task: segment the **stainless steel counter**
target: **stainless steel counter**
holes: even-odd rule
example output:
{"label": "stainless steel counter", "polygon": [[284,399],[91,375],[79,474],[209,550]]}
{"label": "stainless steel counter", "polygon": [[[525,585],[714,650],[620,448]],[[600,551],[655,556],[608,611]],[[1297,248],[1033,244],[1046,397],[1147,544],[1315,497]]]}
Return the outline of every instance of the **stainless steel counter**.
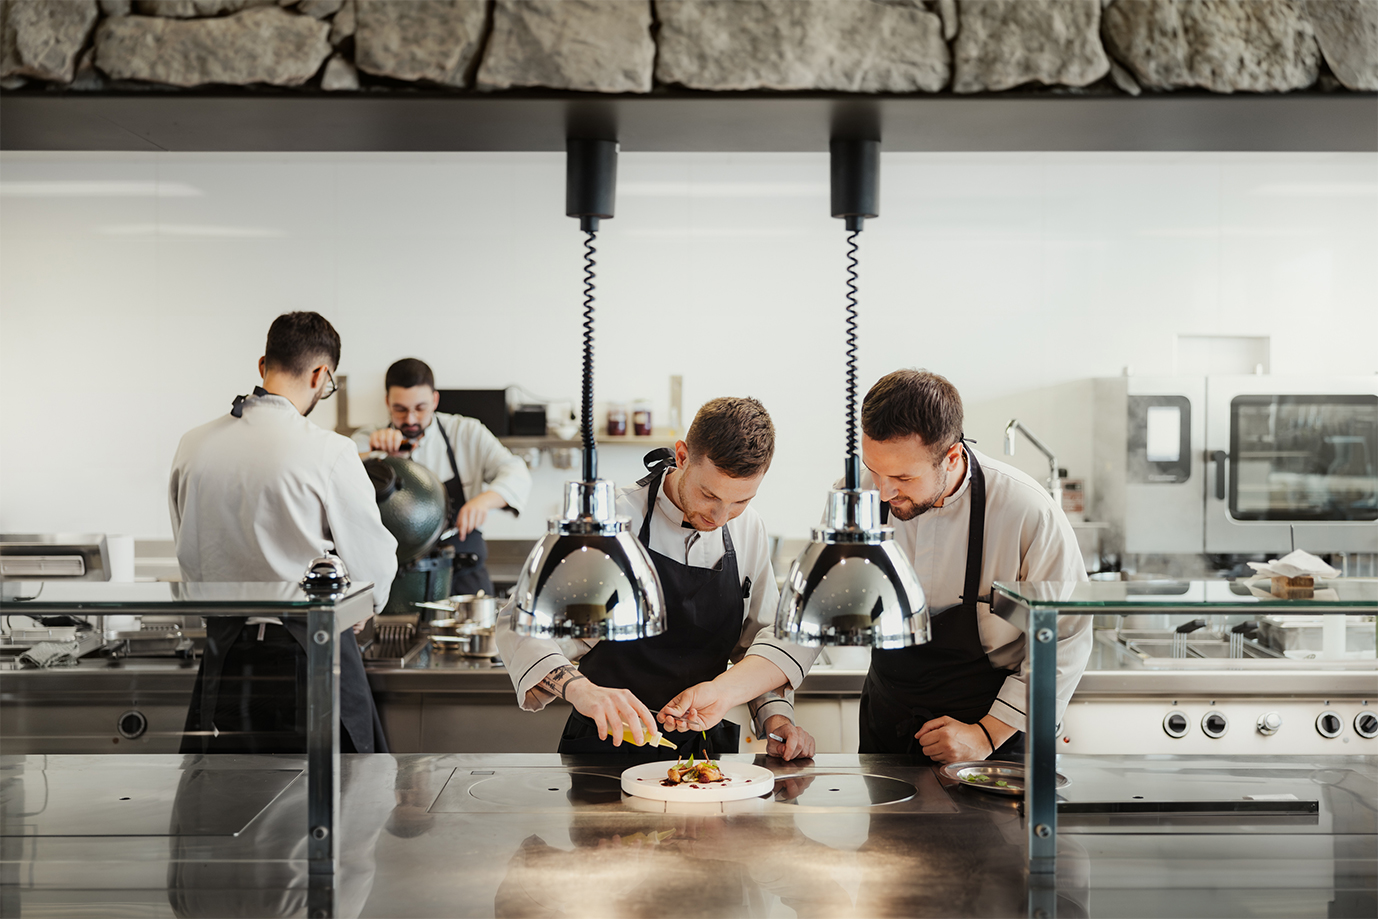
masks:
{"label": "stainless steel counter", "polygon": [[[935,772],[898,757],[823,756],[803,767],[758,758],[779,776],[774,794],[732,814],[645,813],[622,796],[615,778],[625,763],[610,758],[492,755],[343,756],[341,858],[335,910],[341,916],[1031,916],[1024,864],[1024,829],[1016,801],[941,783]],[[1056,888],[1036,893],[1041,907],[1062,916],[1373,916],[1376,900],[1378,761],[1371,757],[1315,760],[1296,758],[1062,757],[1058,769],[1072,781],[1062,792],[1072,805],[1159,801],[1168,809],[1152,815],[1080,814],[1062,818]],[[97,756],[1,757],[0,896],[5,916],[301,915],[308,904],[300,757],[141,757],[136,762]],[[1212,816],[1171,811],[1172,802],[1233,801],[1268,793],[1316,801],[1315,814]]]}

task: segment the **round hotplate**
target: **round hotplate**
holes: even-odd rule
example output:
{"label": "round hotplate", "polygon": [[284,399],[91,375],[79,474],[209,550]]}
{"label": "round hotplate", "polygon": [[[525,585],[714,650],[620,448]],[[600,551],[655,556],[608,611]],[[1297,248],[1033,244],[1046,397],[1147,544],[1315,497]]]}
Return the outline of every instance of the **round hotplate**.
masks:
{"label": "round hotplate", "polygon": [[809,807],[836,807],[849,808],[879,806],[905,801],[915,796],[916,790],[912,784],[888,777],[865,774],[813,773],[791,776],[777,776],[774,797],[776,803]]}
{"label": "round hotplate", "polygon": [[484,779],[469,788],[469,795],[488,803],[517,807],[552,807],[615,803],[621,800],[620,778],[590,773],[551,772],[547,773],[515,772]]}

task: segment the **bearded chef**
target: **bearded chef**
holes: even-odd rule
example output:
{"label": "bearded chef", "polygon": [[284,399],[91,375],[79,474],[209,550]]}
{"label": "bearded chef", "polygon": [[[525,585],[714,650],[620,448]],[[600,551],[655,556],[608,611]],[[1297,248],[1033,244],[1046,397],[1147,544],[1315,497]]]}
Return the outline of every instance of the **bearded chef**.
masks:
{"label": "bearded chef", "polygon": [[389,425],[363,428],[353,436],[360,450],[385,452],[392,456],[405,456],[433,471],[445,487],[454,535],[446,537],[439,545],[455,547],[450,594],[494,594],[494,587],[486,568],[487,548],[481,529],[491,511],[503,509],[518,514],[529,494],[532,480],[524,462],[506,449],[481,421],[467,416],[437,412],[440,399],[431,367],[416,358],[405,358],[390,365],[385,376],[385,398],[391,418]]}
{"label": "bearded chef", "polygon": [[[574,706],[558,748],[562,754],[610,752],[621,745],[624,722],[638,745],[664,725],[664,734],[678,749],[650,748],[646,754],[655,758],[738,752],[740,727],[720,719],[732,705],[747,703],[760,736],[776,735],[768,750],[787,759],[814,754],[814,739],[794,723],[789,693],[801,683],[817,653],[777,639],[772,629],[779,594],[772,569],[769,538],[759,515],[750,506],[773,458],[775,427],[761,402],[748,398],[717,398],[704,405],[676,449],[655,451],[646,458],[650,474],[618,495],[617,513],[626,517],[651,556],[665,593],[667,628],[661,635],[630,641],[578,641],[576,653],[568,656],[557,642],[512,633],[510,604],[498,623],[497,643],[523,709],[536,712],[558,698]],[[730,678],[726,689],[713,693],[713,711],[661,710],[688,686],[708,685],[726,671]]]}
{"label": "bearded chef", "polygon": [[[933,611],[931,642],[901,650],[874,650],[860,705],[860,753],[914,753],[937,763],[978,760],[1021,752],[1026,721],[1029,668],[1023,631],[991,613],[990,596],[993,581],[1085,581],[1088,577],[1070,524],[1047,490],[1019,470],[981,454],[963,442],[963,404],[955,387],[943,377],[923,370],[899,370],[880,379],[865,396],[862,412],[863,487],[880,491],[883,519],[895,528],[895,541],[911,562]],[[1092,642],[1090,617],[1059,617],[1057,649],[1057,715],[1059,722],[1086,666]]]}
{"label": "bearded chef", "polygon": [[[396,541],[382,524],[373,486],[349,439],[311,423],[305,416],[334,391],[333,376],[340,357],[340,336],[327,320],[315,312],[291,312],[273,321],[258,368],[263,382],[248,396],[236,396],[230,411],[182,436],[168,481],[171,524],[183,582],[298,582],[315,558],[333,553],[343,560],[354,582],[372,581],[375,612],[384,608],[396,570]],[[302,618],[252,617],[208,617],[206,648],[194,688],[181,749],[183,753],[305,753],[306,626]],[[347,632],[340,642],[339,696],[342,752],[388,752],[356,642]]]}

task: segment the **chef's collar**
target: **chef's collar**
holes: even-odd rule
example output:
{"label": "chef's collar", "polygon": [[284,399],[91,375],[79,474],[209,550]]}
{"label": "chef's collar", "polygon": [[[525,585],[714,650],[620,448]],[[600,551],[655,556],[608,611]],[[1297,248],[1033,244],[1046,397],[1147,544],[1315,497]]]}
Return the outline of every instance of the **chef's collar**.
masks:
{"label": "chef's collar", "polygon": [[259,398],[272,395],[260,386],[255,386],[250,396],[240,395],[236,396],[232,403],[231,415],[236,418],[242,418],[244,405],[250,398]]}

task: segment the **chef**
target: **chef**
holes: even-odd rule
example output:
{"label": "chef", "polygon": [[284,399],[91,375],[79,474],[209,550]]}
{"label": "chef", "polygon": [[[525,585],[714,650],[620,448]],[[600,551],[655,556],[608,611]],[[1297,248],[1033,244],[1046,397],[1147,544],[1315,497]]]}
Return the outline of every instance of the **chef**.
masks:
{"label": "chef", "polygon": [[[928,643],[900,650],[874,650],[860,705],[860,753],[911,753],[938,763],[976,760],[1022,751],[1029,672],[1024,632],[990,612],[992,581],[1085,581],[1086,573],[1072,528],[1045,488],[1017,469],[979,453],[963,442],[963,404],[955,387],[942,376],[922,370],[899,370],[884,377],[869,390],[862,407],[863,487],[876,487],[883,502],[881,517],[896,528],[896,542],[911,562],[930,604],[932,637]],[[1092,641],[1089,617],[1059,617],[1057,651],[1057,697],[1059,721],[1085,668]]]}
{"label": "chef", "polygon": [[[511,604],[498,623],[497,642],[523,709],[536,712],[558,697],[574,706],[558,748],[561,753],[611,752],[621,744],[624,722],[638,744],[659,728],[657,713],[678,750],[647,748],[645,756],[714,755],[739,750],[739,726],[719,720],[730,705],[748,701],[759,735],[777,734],[771,751],[787,758],[813,755],[814,739],[793,723],[792,704],[784,694],[800,684],[817,653],[776,639],[772,630],[778,594],[770,559],[770,544],[760,516],[750,507],[774,454],[774,425],[761,402],[748,398],[717,398],[701,407],[683,441],[647,455],[648,476],[618,494],[617,513],[626,517],[653,560],[665,594],[667,630],[659,636],[631,641],[578,641],[569,657],[555,641],[515,635],[511,630]],[[685,707],[669,715],[659,711],[680,692],[721,675],[732,661],[730,690],[713,695],[719,707],[701,716]]]}
{"label": "chef", "polygon": [[[372,581],[375,612],[383,608],[396,570],[396,541],[382,524],[371,483],[350,440],[306,420],[318,401],[333,394],[333,374],[340,355],[340,338],[329,322],[315,312],[293,312],[278,317],[271,325],[259,367],[262,382],[251,395],[235,397],[230,412],[183,435],[172,465],[169,487],[171,522],[182,579],[189,582],[298,581],[315,558],[331,553],[343,559],[354,582]],[[187,719],[181,752],[305,752],[305,621],[267,616],[244,619],[208,617],[206,646]],[[356,642],[347,633],[340,644],[341,749],[345,752],[387,752]]]}
{"label": "chef", "polygon": [[437,412],[440,398],[430,366],[415,358],[398,360],[388,368],[385,378],[385,399],[391,418],[390,425],[360,429],[353,438],[362,451],[383,451],[393,456],[406,456],[433,471],[445,487],[455,533],[440,542],[456,549],[451,594],[495,593],[486,567],[487,549],[481,530],[490,511],[506,509],[517,515],[530,493],[531,477],[524,462],[507,450],[483,423],[473,417]]}

